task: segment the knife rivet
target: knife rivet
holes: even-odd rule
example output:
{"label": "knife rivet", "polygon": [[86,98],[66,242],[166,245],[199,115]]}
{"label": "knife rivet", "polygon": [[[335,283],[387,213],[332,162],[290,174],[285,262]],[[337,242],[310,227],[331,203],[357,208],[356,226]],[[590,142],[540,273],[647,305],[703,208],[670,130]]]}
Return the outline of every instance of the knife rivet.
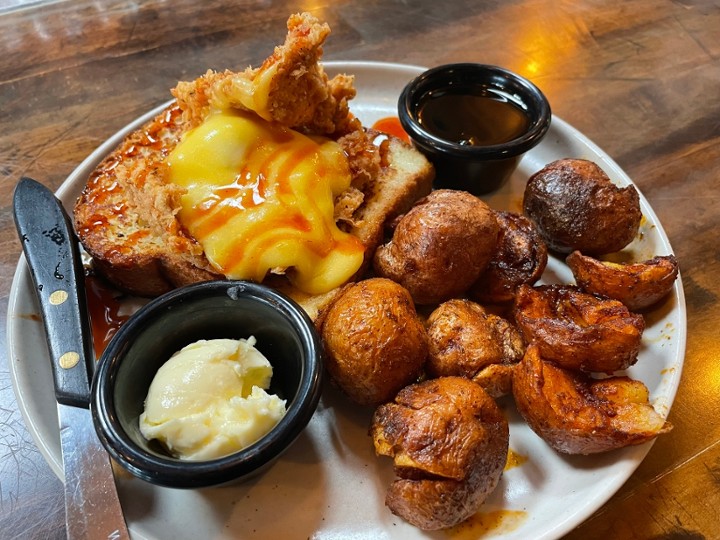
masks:
{"label": "knife rivet", "polygon": [[51,294],[49,298],[49,302],[53,305],[59,305],[65,302],[68,298],[68,293],[64,290],[56,290]]}
{"label": "knife rivet", "polygon": [[62,355],[59,359],[59,365],[64,369],[70,369],[74,367],[79,362],[80,358],[79,353],[71,351]]}

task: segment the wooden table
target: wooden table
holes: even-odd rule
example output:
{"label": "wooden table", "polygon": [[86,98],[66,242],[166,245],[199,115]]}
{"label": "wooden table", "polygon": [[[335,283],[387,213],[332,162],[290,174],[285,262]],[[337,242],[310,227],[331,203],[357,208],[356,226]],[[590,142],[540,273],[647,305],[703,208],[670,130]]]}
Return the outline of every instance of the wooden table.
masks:
{"label": "wooden table", "polygon": [[459,61],[474,61],[501,65],[525,75],[541,87],[552,103],[553,112],[577,127],[615,159],[641,189],[662,222],[680,262],[688,309],[688,338],[683,379],[669,418],[675,430],[658,440],[645,460],[616,495],[567,538],[719,538],[720,493],[720,309],[720,259],[717,240],[720,211],[720,7],[716,2],[697,0],[576,1],[530,0],[448,2],[384,0],[318,2],[180,1],[77,0],[30,4],[27,8],[0,7],[0,325],[0,532],[2,538],[64,538],[64,515],[61,484],[49,469],[26,430],[13,394],[8,365],[5,328],[11,280],[21,251],[12,220],[11,193],[20,176],[29,175],[56,189],[83,158],[116,130],[165,100],[176,81],[192,79],[208,69],[240,68],[260,62],[284,36],[287,15],[305,9],[328,21],[334,31],[326,50],[326,60],[374,60],[430,65]]}

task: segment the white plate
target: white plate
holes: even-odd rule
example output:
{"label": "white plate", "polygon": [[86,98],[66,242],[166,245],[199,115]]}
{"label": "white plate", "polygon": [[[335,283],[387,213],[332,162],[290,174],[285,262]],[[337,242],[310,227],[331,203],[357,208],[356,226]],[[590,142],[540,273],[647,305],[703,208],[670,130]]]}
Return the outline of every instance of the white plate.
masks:
{"label": "white plate", "polygon": [[[375,457],[367,432],[371,411],[351,406],[333,389],[327,389],[309,426],[282,459],[262,476],[243,485],[195,491],[158,488],[127,476],[118,480],[121,498],[133,537],[150,539],[173,538],[358,538],[379,539],[448,538],[448,532],[424,533],[395,517],[384,506],[384,491],[394,477],[390,459]],[[507,470],[495,492],[472,522],[456,531],[460,538],[499,537],[506,539],[547,539],[560,537],[591,515],[626,481],[648,452],[650,444],[591,457],[564,457],[554,452],[526,426],[516,412],[511,399],[501,401],[511,426],[510,449],[528,459],[523,465]],[[27,267],[21,257],[12,285],[8,318],[8,336],[10,368],[19,405],[33,437],[53,470],[62,478],[60,446],[49,362]],[[639,360],[628,372],[648,386],[657,411],[667,416],[679,382],[685,350],[686,314],[682,286],[679,278],[668,301],[648,318]],[[519,211],[526,177],[557,158],[576,157],[594,160],[620,185],[632,184],[630,179],[601,149],[556,116],[544,141],[524,157],[511,181],[499,192],[486,198],[492,207]],[[383,117],[396,115],[396,100],[405,83],[423,70],[415,66],[366,62],[326,63],[329,72],[355,73],[358,95],[350,107],[366,126]],[[92,153],[69,177],[57,194],[70,209],[92,168],[130,131],[156,114],[156,109],[129,125]],[[641,196],[643,216],[642,234],[630,248],[638,259],[673,252],[659,221],[646,200]],[[543,279],[547,282],[570,281],[572,276],[560,261],[551,259]]]}

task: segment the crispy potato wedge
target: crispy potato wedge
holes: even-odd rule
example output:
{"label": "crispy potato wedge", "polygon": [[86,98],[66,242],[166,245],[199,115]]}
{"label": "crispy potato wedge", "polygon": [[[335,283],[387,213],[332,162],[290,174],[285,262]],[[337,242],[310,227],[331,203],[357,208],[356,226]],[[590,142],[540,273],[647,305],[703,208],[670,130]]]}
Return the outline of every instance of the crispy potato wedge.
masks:
{"label": "crispy potato wedge", "polygon": [[669,430],[673,427],[648,404],[648,391],[643,383],[624,377],[613,377],[605,379],[594,379],[586,374],[563,369],[542,359],[539,345],[531,344],[514,372],[513,393],[518,410],[531,428],[556,451],[567,454],[592,454],[644,443]]}
{"label": "crispy potato wedge", "polygon": [[577,287],[566,285],[547,285],[532,287],[523,285],[519,287],[513,311],[514,318],[527,343],[537,343],[543,358],[556,362],[561,367],[589,372],[601,372],[610,373],[628,368],[636,362],[645,325],[642,315],[631,313],[621,302],[583,292]]}
{"label": "crispy potato wedge", "polygon": [[653,306],[670,292],[677,277],[679,269],[677,259],[672,255],[654,257],[646,261],[628,264],[623,264],[599,260],[583,254],[579,251],[575,251],[566,258],[566,262],[573,274],[578,286],[586,292],[601,295],[618,300],[632,311],[638,311]]}
{"label": "crispy potato wedge", "polygon": [[510,323],[501,317],[488,312],[480,305],[469,300],[454,299],[443,303],[432,312],[427,321],[427,328],[429,343],[429,352],[426,370],[433,377],[458,375],[468,378],[481,385],[494,398],[509,392],[513,365],[521,359],[525,349],[525,345],[521,333]]}
{"label": "crispy potato wedge", "polygon": [[322,321],[321,334],[326,353],[326,367],[331,378],[350,399],[360,405],[375,405],[391,400],[400,389],[413,382],[420,376],[428,351],[426,330],[418,317],[412,300],[407,290],[391,280],[380,278],[373,278],[347,286],[340,296],[328,310]]}
{"label": "crispy potato wedge", "polygon": [[393,402],[379,406],[373,417],[371,433],[377,454],[392,457],[398,479],[391,484],[386,495],[386,504],[393,513],[423,530],[435,530],[454,526],[474,514],[498,484],[506,461],[509,442],[509,429],[507,421],[494,401],[480,386],[462,377],[442,377],[409,386],[401,391]]}

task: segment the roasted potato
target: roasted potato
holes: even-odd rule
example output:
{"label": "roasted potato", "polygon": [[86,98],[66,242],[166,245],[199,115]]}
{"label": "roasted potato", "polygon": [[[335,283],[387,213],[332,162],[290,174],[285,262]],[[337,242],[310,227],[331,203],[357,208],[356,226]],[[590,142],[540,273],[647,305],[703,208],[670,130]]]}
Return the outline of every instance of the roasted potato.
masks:
{"label": "roasted potato", "polygon": [[535,287],[523,285],[518,288],[513,313],[515,321],[527,343],[537,343],[543,358],[555,362],[561,367],[589,372],[604,372],[609,373],[627,368],[636,362],[645,325],[643,316],[630,312],[621,302],[582,292],[578,287],[566,285],[546,285]]}
{"label": "roasted potato", "polygon": [[512,390],[512,381],[515,367],[517,363],[511,364],[491,364],[481,369],[471,380],[480,386],[493,398],[498,398],[510,394]]}
{"label": "roasted potato", "polygon": [[487,267],[470,289],[470,297],[482,303],[502,303],[511,302],[514,298],[516,288],[521,284],[533,285],[541,276],[546,266],[548,258],[547,248],[544,241],[532,221],[522,214],[497,210],[496,215],[500,229],[496,250]]}
{"label": "roasted potato", "polygon": [[402,390],[393,401],[378,407],[372,419],[371,433],[377,454],[394,458],[394,467],[399,479],[391,483],[386,496],[386,504],[393,513],[423,530],[435,530],[454,526],[474,514],[498,484],[507,458],[509,439],[508,423],[492,398],[475,383],[460,377],[443,377],[412,385]]}
{"label": "roasted potato", "polygon": [[514,372],[513,393],[517,408],[531,429],[557,451],[566,454],[592,454],[643,443],[671,430],[672,426],[661,417],[648,402],[648,391],[643,383],[624,377],[614,377],[603,379],[594,379],[586,374],[563,369],[543,359],[538,345],[531,344]]}
{"label": "roasted potato", "polygon": [[522,357],[525,347],[522,336],[516,328],[503,318],[485,311],[483,307],[472,301],[460,299],[452,299],[440,305],[432,312],[427,321],[427,330],[429,342],[429,352],[426,370],[431,377],[458,375],[470,379],[479,384],[494,398],[509,393],[512,375],[512,365],[518,362]]}
{"label": "roasted potato", "polygon": [[639,311],[654,305],[669,293],[678,275],[678,260],[672,255],[655,257],[643,262],[624,264],[603,261],[584,255],[578,251],[574,251],[565,260],[573,274],[577,285],[586,292],[597,294],[618,300],[632,311]]}
{"label": "roasted potato", "polygon": [[557,252],[566,253],[578,250],[589,255],[600,255],[620,251],[637,236],[642,215],[639,203],[639,194],[633,185],[621,188],[614,184],[598,165],[588,160],[574,159],[562,159],[551,163],[530,177],[525,188],[523,202],[524,213],[535,223],[549,248]]}
{"label": "roasted potato", "polygon": [[480,199],[466,192],[450,190],[437,190],[416,203],[414,207],[399,220],[390,241],[377,249],[374,259],[374,268],[378,276],[390,278],[407,288],[417,304],[435,304],[464,293],[478,278],[487,265],[495,251],[499,229],[495,213]]}
{"label": "roasted potato", "polygon": [[348,286],[330,308],[322,321],[321,334],[326,353],[326,368],[331,378],[351,400],[361,405],[375,405],[391,400],[399,390],[416,380],[420,375],[427,356],[428,348],[426,331],[418,317],[410,294],[400,285],[388,279],[372,278]]}

